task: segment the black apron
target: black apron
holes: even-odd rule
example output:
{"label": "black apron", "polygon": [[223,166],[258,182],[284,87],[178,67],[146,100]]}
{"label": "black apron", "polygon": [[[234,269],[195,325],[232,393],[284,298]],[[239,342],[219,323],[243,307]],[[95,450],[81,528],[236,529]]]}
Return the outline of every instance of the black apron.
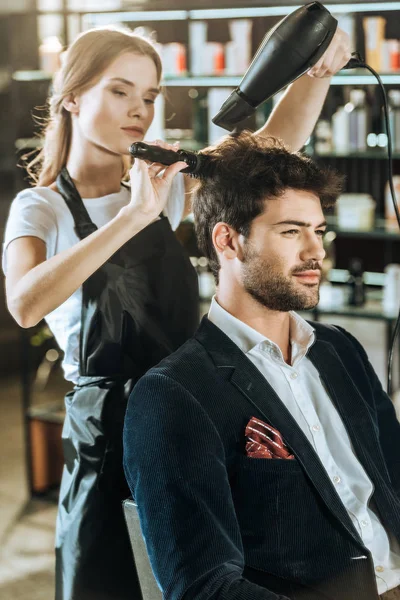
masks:
{"label": "black apron", "polygon": [[[199,308],[197,275],[165,217],[161,217],[132,238],[83,284],[80,347],[80,376],[73,392],[67,394],[63,442],[65,464],[60,492],[56,534],[56,600],[140,600],[141,595],[122,509],[122,501],[130,495],[122,468],[122,431],[127,399],[134,384],[147,370],[176,349],[194,333],[199,321]],[[82,239],[97,229],[93,223],[67,171],[63,169],[57,180],[57,186],[73,216],[78,237]]]}

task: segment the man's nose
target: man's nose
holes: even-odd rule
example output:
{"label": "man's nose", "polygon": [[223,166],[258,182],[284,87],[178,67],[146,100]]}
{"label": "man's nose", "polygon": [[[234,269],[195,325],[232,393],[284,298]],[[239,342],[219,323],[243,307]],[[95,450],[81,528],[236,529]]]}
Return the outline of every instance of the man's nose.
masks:
{"label": "man's nose", "polygon": [[305,242],[303,249],[301,253],[301,258],[304,260],[314,260],[319,262],[323,260],[326,254],[323,244],[322,238],[314,233],[310,234]]}

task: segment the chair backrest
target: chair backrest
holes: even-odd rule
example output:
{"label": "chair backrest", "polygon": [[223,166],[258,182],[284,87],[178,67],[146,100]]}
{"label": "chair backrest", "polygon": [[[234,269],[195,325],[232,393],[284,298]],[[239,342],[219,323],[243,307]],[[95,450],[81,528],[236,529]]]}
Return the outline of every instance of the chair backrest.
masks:
{"label": "chair backrest", "polygon": [[128,499],[123,502],[124,513],[134,557],[137,572],[143,600],[162,600],[162,594],[157,584],[152,571],[145,544],[141,531],[137,507],[136,503],[132,499]]}

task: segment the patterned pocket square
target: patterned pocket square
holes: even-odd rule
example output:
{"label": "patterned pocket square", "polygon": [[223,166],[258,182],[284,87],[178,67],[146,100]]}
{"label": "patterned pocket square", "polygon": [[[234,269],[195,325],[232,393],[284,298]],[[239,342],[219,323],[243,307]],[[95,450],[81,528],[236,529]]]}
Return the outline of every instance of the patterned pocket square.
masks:
{"label": "patterned pocket square", "polygon": [[294,459],[294,456],[283,442],[281,434],[271,426],[253,416],[248,423],[245,430],[246,440],[246,456],[253,458],[280,459]]}

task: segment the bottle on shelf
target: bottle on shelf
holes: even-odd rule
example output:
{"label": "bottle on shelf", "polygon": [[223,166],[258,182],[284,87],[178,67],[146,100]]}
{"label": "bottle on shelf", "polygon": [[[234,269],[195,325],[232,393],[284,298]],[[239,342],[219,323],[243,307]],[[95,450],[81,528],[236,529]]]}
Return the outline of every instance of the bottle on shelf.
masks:
{"label": "bottle on shelf", "polygon": [[61,66],[61,55],[63,48],[62,44],[57,36],[49,36],[44,39],[39,47],[39,55],[40,69],[46,73],[50,74],[54,74],[58,71]]}
{"label": "bottle on shelf", "polygon": [[349,193],[345,192],[339,196],[335,205],[335,209],[337,218],[337,224],[340,229],[347,230],[372,230],[374,227],[376,203],[374,199],[370,194],[364,193]]}
{"label": "bottle on shelf", "polygon": [[390,264],[385,267],[385,282],[383,292],[383,300],[382,302],[384,311],[390,313],[398,313],[400,302],[400,264]]}
{"label": "bottle on shelf", "polygon": [[[384,210],[386,227],[389,230],[398,230],[399,225],[398,223],[392,196],[390,186],[388,181],[385,186],[385,212]],[[397,206],[400,210],[400,175],[393,175],[393,185],[395,194],[395,198]]]}
{"label": "bottle on shelf", "polygon": [[314,149],[317,155],[327,154],[332,151],[332,129],[331,124],[328,120],[322,119],[317,122],[315,129],[314,145]]}
{"label": "bottle on shelf", "polygon": [[225,47],[226,55],[226,73],[229,75],[235,75],[242,76],[247,69],[251,61],[251,41],[252,23],[251,19],[236,19],[229,21],[229,28],[231,41],[227,43]]}
{"label": "bottle on shelf", "polygon": [[388,73],[397,72],[400,67],[400,44],[399,40],[395,39],[387,39],[382,42],[381,69],[381,73]]}
{"label": "bottle on shelf", "polygon": [[186,48],[183,43],[158,44],[158,49],[162,59],[164,77],[183,77],[187,75],[186,56]]}
{"label": "bottle on shelf", "polygon": [[204,67],[204,49],[207,43],[208,27],[206,21],[189,21],[189,37],[190,59],[190,71],[193,76],[200,76],[205,74]]}
{"label": "bottle on shelf", "polygon": [[[393,90],[388,90],[389,110],[389,125],[392,138],[392,146],[393,152],[400,152],[400,90]],[[384,129],[386,132],[386,128],[384,125]]]}
{"label": "bottle on shelf", "polygon": [[211,50],[212,58],[210,64],[212,70],[210,74],[215,75],[223,75],[225,71],[225,60],[224,45],[221,43],[213,43],[211,47],[212,47],[212,52]]}
{"label": "bottle on shelf", "polygon": [[365,55],[366,63],[378,72],[381,70],[382,48],[382,44],[384,40],[386,23],[386,19],[381,16],[372,16],[363,18],[363,25],[365,40]]}
{"label": "bottle on shelf", "polygon": [[335,152],[345,154],[349,152],[349,113],[346,111],[344,106],[339,106],[335,113],[333,114],[332,119],[332,145]]}
{"label": "bottle on shelf", "polygon": [[354,152],[365,151],[367,148],[367,137],[369,129],[368,124],[369,119],[368,108],[366,101],[366,92],[361,89],[352,89],[350,92],[350,102],[345,105],[344,109],[349,115],[349,151]]}
{"label": "bottle on shelf", "polygon": [[348,304],[354,306],[362,306],[365,302],[365,288],[363,267],[361,259],[357,258],[351,258],[349,264],[349,277],[347,283],[349,289]]}
{"label": "bottle on shelf", "polygon": [[208,141],[208,94],[206,88],[191,88],[188,93],[189,97],[192,99],[192,118],[193,138],[202,146],[207,145]]}

